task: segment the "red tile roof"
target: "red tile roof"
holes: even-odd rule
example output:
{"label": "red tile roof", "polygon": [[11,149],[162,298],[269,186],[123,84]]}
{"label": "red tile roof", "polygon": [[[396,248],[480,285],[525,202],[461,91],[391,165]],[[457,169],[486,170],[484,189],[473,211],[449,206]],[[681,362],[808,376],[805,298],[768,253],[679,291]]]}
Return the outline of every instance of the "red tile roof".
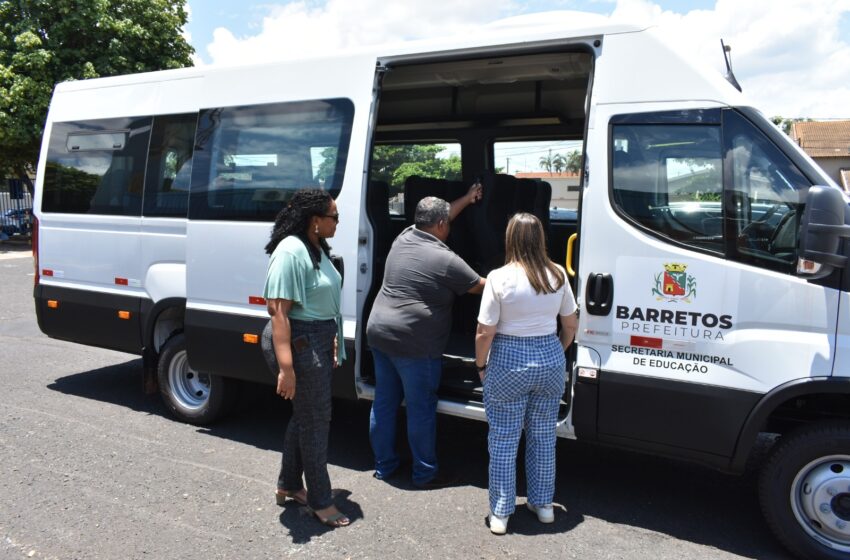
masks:
{"label": "red tile roof", "polygon": [[520,178],[539,178],[543,179],[552,178],[574,178],[578,177],[578,174],[570,172],[563,172],[559,173],[555,172],[539,171],[537,172],[519,172],[514,174],[515,177]]}
{"label": "red tile roof", "polygon": [[792,138],[800,145],[807,154],[814,158],[823,157],[850,157],[850,119],[840,121],[814,121],[793,123],[791,133]]}

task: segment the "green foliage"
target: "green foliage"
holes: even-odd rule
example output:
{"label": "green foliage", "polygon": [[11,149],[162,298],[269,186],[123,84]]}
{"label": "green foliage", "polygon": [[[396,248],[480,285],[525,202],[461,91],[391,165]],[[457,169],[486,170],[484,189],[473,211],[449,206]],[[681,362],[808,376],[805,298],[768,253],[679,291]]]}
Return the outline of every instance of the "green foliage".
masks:
{"label": "green foliage", "polygon": [[581,168],[581,152],[578,150],[573,150],[565,155],[559,153],[540,156],[539,163],[541,167],[550,173],[554,172],[559,174],[565,171],[577,174]]}
{"label": "green foliage", "polygon": [[552,157],[552,166],[555,172],[559,174],[565,169],[567,161],[565,157],[561,154],[557,154]]}
{"label": "green foliage", "polygon": [[682,158],[679,162],[688,166],[691,173],[675,178],[675,187],[670,184],[672,200],[685,201],[720,202],[722,197],[722,184],[721,163],[719,159],[696,158]]}
{"label": "green foliage", "polygon": [[58,82],[190,66],[193,50],[180,33],[187,20],[184,0],[0,0],[0,149],[0,173],[11,173],[20,176],[34,169],[38,156],[42,132],[54,84]]}
{"label": "green foliage", "polygon": [[437,157],[441,152],[445,150],[445,146],[437,144],[425,145],[408,144],[406,145],[382,145],[376,146],[373,152],[371,168],[371,179],[377,181],[384,181],[390,185],[390,191],[394,194],[401,192],[406,179],[412,175],[453,180],[461,180],[461,159],[456,153],[444,158]]}
{"label": "green foliage", "polygon": [[565,159],[565,169],[570,172],[575,174],[579,173],[581,168],[582,158],[582,153],[578,150],[573,150],[568,153]]}
{"label": "green foliage", "polygon": [[722,199],[722,194],[719,192],[704,192],[698,191],[693,194],[693,200],[697,201],[712,202],[720,202]]}
{"label": "green foliage", "polygon": [[797,122],[808,122],[812,120],[808,118],[785,118],[781,116],[777,115],[770,118],[771,122],[781,129],[785,134],[790,135],[793,124]]}
{"label": "green foliage", "polygon": [[87,212],[94,196],[101,182],[101,177],[97,174],[84,172],[74,167],[48,162],[45,169],[44,192],[45,199],[61,193],[63,206],[74,211]]}
{"label": "green foliage", "polygon": [[554,163],[553,157],[550,152],[550,154],[540,157],[539,162],[540,166],[551,174],[553,169]]}
{"label": "green foliage", "polygon": [[327,184],[328,179],[332,177],[336,169],[338,151],[338,147],[327,147],[322,150],[320,154],[323,159],[313,179],[323,184]]}

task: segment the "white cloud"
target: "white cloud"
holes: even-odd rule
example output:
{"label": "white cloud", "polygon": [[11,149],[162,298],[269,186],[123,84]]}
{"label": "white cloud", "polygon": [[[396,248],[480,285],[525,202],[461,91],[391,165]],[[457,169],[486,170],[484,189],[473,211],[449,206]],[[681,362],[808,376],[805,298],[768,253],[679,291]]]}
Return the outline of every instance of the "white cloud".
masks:
{"label": "white cloud", "polygon": [[725,67],[719,42],[722,37],[732,48],[732,58],[735,74],[744,91],[757,107],[770,116],[826,118],[850,117],[850,37],[842,37],[839,31],[840,17],[850,14],[850,0],[822,0],[815,4],[807,0],[718,0],[713,10],[696,10],[683,14],[665,11],[649,0],[619,0],[611,17],[615,20],[657,25],[660,30],[693,55],[725,74]]}
{"label": "white cloud", "polygon": [[206,48],[213,62],[217,64],[237,64],[335,52],[353,47],[394,42],[404,40],[469,33],[477,25],[508,15],[514,6],[512,0],[466,0],[462,2],[403,0],[388,2],[381,0],[330,0],[319,8],[305,1],[292,2],[274,9],[263,20],[261,33],[253,36],[238,39],[227,29],[222,27],[215,29],[213,42]]}
{"label": "white cloud", "polygon": [[[850,118],[850,37],[840,36],[839,21],[842,16],[850,16],[850,0],[759,0],[718,0],[712,10],[693,10],[683,14],[665,10],[649,0],[617,0],[609,19],[641,25],[655,25],[681,49],[723,73],[725,68],[719,42],[722,37],[731,46],[735,73],[745,92],[767,116],[828,118],[833,117]],[[207,50],[215,64],[240,64],[335,52],[359,46],[438,36],[461,36],[483,31],[481,26],[523,12],[522,0],[471,0],[450,2],[446,0],[356,0],[330,0],[321,5],[308,1],[293,2],[270,10],[258,35],[238,37],[224,27],[216,29]],[[511,18],[510,25],[533,22],[535,14]],[[562,19],[551,13],[551,21],[576,21],[574,15]],[[587,16],[586,21],[600,20],[605,16]]]}

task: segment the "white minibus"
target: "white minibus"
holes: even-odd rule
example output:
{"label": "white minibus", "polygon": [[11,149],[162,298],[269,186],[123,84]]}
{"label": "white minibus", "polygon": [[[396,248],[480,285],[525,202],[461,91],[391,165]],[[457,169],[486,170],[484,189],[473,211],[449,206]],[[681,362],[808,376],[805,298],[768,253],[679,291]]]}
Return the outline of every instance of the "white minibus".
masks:
{"label": "white minibus", "polygon": [[[767,522],[786,547],[802,557],[850,558],[850,288],[847,198],[816,165],[721,76],[690,63],[651,30],[616,26],[579,30],[511,30],[449,42],[420,42],[329,57],[232,68],[201,67],[64,83],[55,89],[45,128],[34,201],[36,282],[34,294],[39,326],[50,337],[140,354],[148,386],[158,386],[170,410],[183,421],[208,424],[227,410],[240,381],[273,383],[257,342],[268,317],[262,295],[267,261],[264,249],[273,219],[292,191],[321,186],[336,198],[341,218],[332,246],[344,269],[343,312],[348,361],[333,377],[336,397],[371,399],[375,376],[363,332],[391,242],[412,220],[413,207],[424,196],[456,197],[480,175],[484,197],[456,220],[448,244],[483,276],[504,262],[504,227],[513,212],[532,212],[546,224],[550,257],[567,265],[581,310],[577,343],[570,350],[558,435],[699,462],[732,474],[743,472],[762,433],[778,439],[761,467],[760,496]],[[473,363],[473,338],[480,296],[465,295],[456,300],[450,342],[445,354],[439,411],[485,421],[481,388]],[[570,141],[583,148],[579,186],[560,184],[556,175],[525,179],[499,163],[496,152],[511,153],[514,170],[523,145],[538,148]]]}

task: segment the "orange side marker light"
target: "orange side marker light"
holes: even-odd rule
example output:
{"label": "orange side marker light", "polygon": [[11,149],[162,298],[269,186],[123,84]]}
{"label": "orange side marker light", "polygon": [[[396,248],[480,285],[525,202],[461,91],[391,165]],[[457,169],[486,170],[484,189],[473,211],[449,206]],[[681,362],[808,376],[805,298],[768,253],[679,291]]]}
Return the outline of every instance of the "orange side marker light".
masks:
{"label": "orange side marker light", "polygon": [[258,344],[259,340],[259,336],[255,334],[245,333],[243,335],[243,342],[250,344]]}
{"label": "orange side marker light", "polygon": [[57,309],[59,304],[58,300],[47,300],[47,307],[51,309]]}

